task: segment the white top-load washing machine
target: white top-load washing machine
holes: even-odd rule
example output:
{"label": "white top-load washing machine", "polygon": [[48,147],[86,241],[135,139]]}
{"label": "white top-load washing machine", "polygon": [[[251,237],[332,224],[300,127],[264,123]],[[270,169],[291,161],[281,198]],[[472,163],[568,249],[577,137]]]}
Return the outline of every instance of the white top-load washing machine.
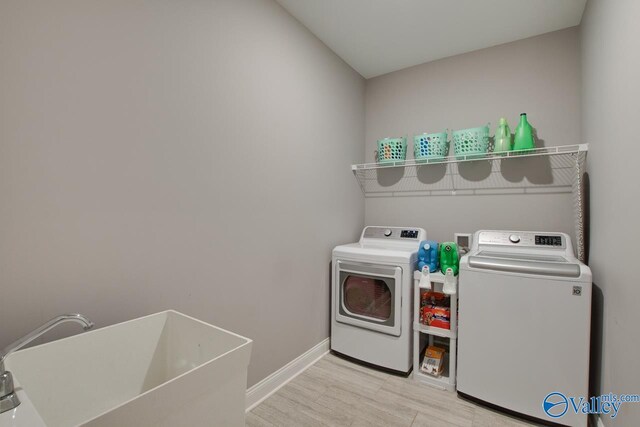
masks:
{"label": "white top-load washing machine", "polygon": [[412,296],[413,272],[416,268],[419,242],[426,239],[426,230],[415,227],[380,227],[370,226],[364,228],[358,243],[334,247],[332,258],[331,350],[340,354],[399,373],[408,374],[412,367]]}
{"label": "white top-load washing machine", "polygon": [[588,399],[588,386],[592,277],[590,269],[575,258],[569,236],[562,233],[491,231],[477,231],[474,236],[472,250],[461,259],[459,282],[458,365],[457,389],[460,394],[515,412],[549,422],[573,426],[587,426],[587,415],[574,411],[569,397]]}

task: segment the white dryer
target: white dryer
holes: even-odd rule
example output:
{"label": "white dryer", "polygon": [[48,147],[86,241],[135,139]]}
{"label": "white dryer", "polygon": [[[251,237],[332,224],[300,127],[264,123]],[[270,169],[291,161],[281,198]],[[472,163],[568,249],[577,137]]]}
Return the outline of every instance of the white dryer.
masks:
{"label": "white dryer", "polygon": [[369,227],[364,228],[359,242],[335,247],[332,256],[331,350],[340,354],[399,373],[408,374],[412,367],[412,298],[413,272],[416,268],[419,242],[426,239],[426,230],[414,227]]}
{"label": "white dryer", "polygon": [[475,233],[471,251],[461,259],[459,283],[458,360],[457,391],[463,395],[511,411],[548,422],[574,426],[587,426],[587,415],[573,411],[569,397],[588,397],[588,385],[592,280],[590,269],[574,257],[570,236],[561,233],[493,231],[480,231]]}

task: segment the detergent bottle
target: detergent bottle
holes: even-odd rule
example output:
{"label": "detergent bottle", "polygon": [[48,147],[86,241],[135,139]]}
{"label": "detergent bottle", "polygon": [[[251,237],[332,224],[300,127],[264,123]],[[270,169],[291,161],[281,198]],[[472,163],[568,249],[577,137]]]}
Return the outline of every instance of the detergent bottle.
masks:
{"label": "detergent bottle", "polygon": [[526,113],[521,113],[520,118],[520,122],[517,127],[515,132],[514,145],[513,149],[517,151],[522,150],[529,150],[535,148],[535,144],[533,136],[533,130],[532,126],[528,122]]}
{"label": "detergent bottle", "polygon": [[418,268],[421,272],[425,266],[428,266],[430,272],[432,273],[436,271],[438,267],[438,242],[430,240],[425,240],[420,243],[418,254]]}
{"label": "detergent bottle", "polygon": [[459,264],[458,249],[456,243],[452,242],[446,242],[441,244],[440,245],[440,268],[442,273],[446,275],[448,269],[452,269],[453,275],[457,275],[459,270]]}
{"label": "detergent bottle", "polygon": [[513,148],[510,128],[509,127],[506,118],[501,118],[499,121],[498,127],[496,130],[494,140],[494,152],[499,153],[511,151]]}

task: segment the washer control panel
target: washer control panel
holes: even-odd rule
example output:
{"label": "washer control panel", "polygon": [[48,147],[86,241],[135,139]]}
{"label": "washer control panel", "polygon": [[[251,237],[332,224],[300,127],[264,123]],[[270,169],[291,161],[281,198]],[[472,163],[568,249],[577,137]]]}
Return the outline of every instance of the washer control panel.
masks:
{"label": "washer control panel", "polygon": [[562,249],[566,247],[565,237],[561,234],[549,233],[523,232],[493,231],[481,231],[477,242],[481,245],[500,245],[524,247],[546,247]]}
{"label": "washer control panel", "polygon": [[365,227],[362,238],[394,239],[403,240],[418,240],[418,241],[426,239],[426,234],[423,229],[417,228],[393,227]]}

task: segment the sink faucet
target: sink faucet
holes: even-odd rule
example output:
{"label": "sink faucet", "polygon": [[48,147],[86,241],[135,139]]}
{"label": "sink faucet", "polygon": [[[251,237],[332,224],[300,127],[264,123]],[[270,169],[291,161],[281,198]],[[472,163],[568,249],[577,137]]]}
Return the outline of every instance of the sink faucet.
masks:
{"label": "sink faucet", "polygon": [[20,402],[14,390],[13,378],[11,372],[5,370],[4,361],[7,356],[23,347],[44,334],[58,325],[69,322],[80,323],[85,331],[89,330],[95,325],[89,319],[80,314],[65,314],[52,319],[38,328],[21,338],[12,343],[0,351],[0,413],[6,412],[18,406]]}

